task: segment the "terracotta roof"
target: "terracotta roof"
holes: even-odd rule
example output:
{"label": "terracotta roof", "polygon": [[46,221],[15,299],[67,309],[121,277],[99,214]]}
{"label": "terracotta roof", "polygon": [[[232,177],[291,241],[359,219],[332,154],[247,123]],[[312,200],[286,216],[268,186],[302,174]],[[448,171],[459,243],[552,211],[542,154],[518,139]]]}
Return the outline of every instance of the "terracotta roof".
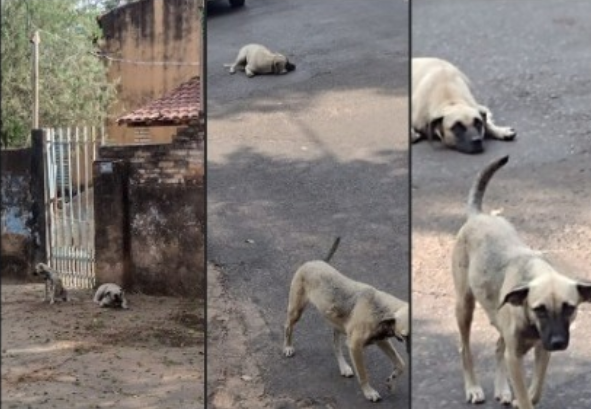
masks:
{"label": "terracotta roof", "polygon": [[200,82],[199,77],[194,77],[189,80],[167,94],[160,98],[152,101],[145,105],[117,119],[119,125],[125,124],[130,125],[172,125],[185,124],[193,120],[198,119],[201,108],[200,94]]}

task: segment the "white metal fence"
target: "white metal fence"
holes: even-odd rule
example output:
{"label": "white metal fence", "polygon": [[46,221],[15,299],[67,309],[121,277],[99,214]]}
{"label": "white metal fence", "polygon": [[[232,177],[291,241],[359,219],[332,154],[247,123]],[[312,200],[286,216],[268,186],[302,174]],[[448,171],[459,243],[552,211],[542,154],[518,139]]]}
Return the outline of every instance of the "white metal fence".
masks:
{"label": "white metal fence", "polygon": [[94,266],[94,214],[92,176],[92,166],[96,156],[98,147],[104,139],[104,128],[79,127],[77,128],[60,128],[44,129],[44,162],[46,178],[45,183],[46,249],[49,264],[60,273],[65,285],[69,288],[93,288],[95,283]]}

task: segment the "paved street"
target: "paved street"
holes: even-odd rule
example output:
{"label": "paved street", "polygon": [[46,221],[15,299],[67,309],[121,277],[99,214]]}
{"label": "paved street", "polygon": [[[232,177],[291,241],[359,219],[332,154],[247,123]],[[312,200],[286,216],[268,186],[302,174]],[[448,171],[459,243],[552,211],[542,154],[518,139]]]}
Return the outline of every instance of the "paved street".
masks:
{"label": "paved street", "polygon": [[[208,259],[213,262],[209,273],[208,398],[215,408],[348,408],[373,407],[363,397],[356,380],[341,378],[333,355],[331,331],[317,312],[309,308],[295,330],[296,356],[290,359],[281,356],[282,327],[285,317],[289,284],[296,268],[305,261],[325,256],[336,235],[342,236],[342,243],[333,261],[335,266],[352,278],[361,280],[408,300],[408,112],[407,95],[408,73],[408,4],[403,1],[376,0],[363,3],[352,0],[324,0],[320,2],[249,0],[244,9],[230,9],[226,1],[212,2],[208,8]],[[263,76],[249,79],[242,73],[230,76],[222,64],[232,62],[240,46],[251,42],[260,43],[289,57],[297,66],[296,72],[283,76]],[[409,407],[409,374],[403,375],[395,393],[389,392],[384,383],[392,368],[374,346],[367,349],[370,377],[384,399],[382,407]],[[402,353],[405,347],[394,342]]]}
{"label": "paved street", "polygon": [[[511,153],[509,164],[496,174],[489,187],[484,202],[487,209],[501,209],[532,246],[548,252],[581,277],[591,279],[589,243],[591,239],[591,75],[591,53],[589,49],[591,5],[588,1],[479,1],[414,0],[413,5],[413,56],[440,56],[458,65],[471,79],[476,99],[492,108],[497,124],[515,127],[519,135],[515,142],[490,141],[483,155],[470,156],[432,147],[425,143],[414,146],[412,155],[413,245],[413,409],[466,408],[457,346],[459,339],[455,323],[453,289],[450,270],[450,254],[454,236],[464,220],[464,203],[475,173],[487,163],[506,153]],[[591,407],[591,347],[591,307],[583,305],[573,329],[569,351],[555,354],[551,362],[545,391],[538,409],[576,409]],[[478,309],[473,331],[477,370],[488,398],[482,409],[501,407],[493,399],[494,344],[496,337],[482,311]]]}

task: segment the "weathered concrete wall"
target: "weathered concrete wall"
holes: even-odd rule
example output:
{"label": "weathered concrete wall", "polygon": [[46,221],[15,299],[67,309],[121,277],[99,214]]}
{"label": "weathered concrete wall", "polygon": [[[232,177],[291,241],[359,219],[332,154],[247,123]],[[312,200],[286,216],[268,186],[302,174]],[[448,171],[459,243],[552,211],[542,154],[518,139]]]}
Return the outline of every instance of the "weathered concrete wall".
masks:
{"label": "weathered concrete wall", "polygon": [[31,148],[15,150],[1,150],[1,236],[1,277],[27,278],[30,267],[34,242],[32,229],[33,211],[31,205],[32,201],[31,194],[31,175],[30,171],[31,155]]}
{"label": "weathered concrete wall", "polygon": [[93,165],[95,232],[95,267],[96,279],[98,283],[114,282],[128,289],[132,286],[130,271],[131,264],[129,230],[125,227],[129,225],[128,180],[129,175],[128,162],[120,160],[97,160]]}
{"label": "weathered concrete wall", "polygon": [[[96,235],[97,262],[104,241],[111,242],[105,245],[105,250],[127,236],[130,258],[128,272],[110,281],[126,281],[129,289],[151,294],[166,294],[205,297],[205,235],[204,157],[203,152],[203,124],[181,129],[171,144],[136,146],[103,146],[99,154],[102,161],[113,159],[128,163],[128,183],[125,202],[127,207],[127,223],[119,233],[113,233],[121,223],[119,216],[112,218],[109,214],[119,215],[119,210],[110,210],[104,214],[105,220],[99,220],[100,214],[96,213],[97,226],[102,224],[105,231],[112,230],[109,234]],[[101,198],[99,185],[95,185],[95,212],[108,197]],[[101,266],[97,265],[97,280],[102,281]]]}
{"label": "weathered concrete wall", "polygon": [[[99,23],[104,33],[104,43],[102,48],[109,56],[137,61],[171,61],[187,63],[200,63],[202,54],[202,31],[200,6],[203,0],[141,0],[111,11],[100,18]],[[129,144],[141,141],[148,143],[169,143],[176,132],[174,127],[131,128],[117,125],[114,120],[118,117],[137,108],[175,88],[192,77],[201,74],[201,67],[193,65],[148,65],[109,61],[108,80],[118,84],[118,101],[110,109],[107,124],[108,143]]]}

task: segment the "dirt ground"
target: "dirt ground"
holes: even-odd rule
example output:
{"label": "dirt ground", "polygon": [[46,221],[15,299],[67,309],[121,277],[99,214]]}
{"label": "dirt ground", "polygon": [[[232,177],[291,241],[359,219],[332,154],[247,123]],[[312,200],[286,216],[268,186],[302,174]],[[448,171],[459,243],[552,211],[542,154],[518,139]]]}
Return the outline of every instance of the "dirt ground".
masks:
{"label": "dirt ground", "polygon": [[[216,345],[216,348],[208,348],[208,384],[214,387],[207,390],[209,397],[208,401],[215,408],[226,408],[245,409],[254,407],[263,408],[278,408],[282,406],[273,406],[271,398],[265,394],[265,386],[255,358],[247,353],[248,333],[258,333],[265,328],[264,322],[254,308],[237,301],[228,292],[223,281],[223,273],[220,268],[210,264],[208,268],[208,304],[207,319],[208,337],[207,341],[209,345]],[[314,406],[298,406],[293,402],[283,408],[310,408]]]}
{"label": "dirt ground", "polygon": [[84,291],[72,292],[75,301],[51,305],[43,302],[43,284],[9,284],[2,282],[2,407],[8,409],[90,408],[149,409],[201,407],[204,403],[204,307],[195,302],[176,298],[129,294],[130,310],[101,309],[92,302],[92,293]]}

